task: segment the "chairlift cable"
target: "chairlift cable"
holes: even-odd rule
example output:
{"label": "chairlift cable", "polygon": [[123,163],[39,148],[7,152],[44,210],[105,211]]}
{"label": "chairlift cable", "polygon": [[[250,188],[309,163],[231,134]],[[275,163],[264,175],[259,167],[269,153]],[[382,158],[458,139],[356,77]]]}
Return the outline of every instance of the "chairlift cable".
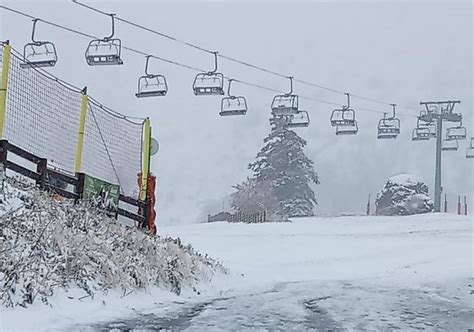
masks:
{"label": "chairlift cable", "polygon": [[[205,48],[197,45],[177,38],[165,33],[146,27],[142,25],[120,17],[116,15],[115,18],[117,20],[135,27],[149,32],[159,36],[190,47],[210,54],[214,53],[214,51]],[[229,61],[237,63],[257,70],[283,78],[287,78],[289,76],[242,60],[219,53],[218,56]],[[294,81],[309,86],[335,93],[344,94],[344,91],[328,87],[303,80],[294,78]],[[351,94],[352,97],[358,99],[383,105],[391,105],[391,103],[371,98],[364,97],[357,94]],[[109,13],[76,0],[70,0],[75,4],[104,15],[110,15]],[[418,111],[411,107],[399,106],[407,110]]]}
{"label": "chairlift cable", "polygon": [[[150,56],[160,61],[198,72],[207,72],[206,70],[165,58],[134,48],[122,45],[122,48],[131,52],[144,56]],[[99,37],[91,35],[81,31],[40,18],[41,22],[66,31],[85,37],[94,39]],[[234,79],[234,82],[238,82],[250,86],[269,91],[281,93],[288,93],[284,91],[238,79]],[[311,97],[300,95],[299,97],[303,99],[311,100],[316,102],[331,105],[338,106],[341,104]],[[6,10],[31,19],[35,19],[36,17],[26,13],[1,5],[0,8],[1,8]],[[358,110],[376,113],[383,113],[383,111],[360,107]],[[411,114],[398,113],[402,115],[412,117],[418,117]],[[288,79],[288,76],[277,73],[277,75]],[[210,54],[215,54],[215,51],[209,51]],[[223,76],[227,81],[230,77]],[[74,3],[80,4],[80,3],[74,0]],[[115,19],[120,20],[117,16],[115,16]],[[303,83],[298,80],[294,79],[296,81]],[[223,57],[219,53],[218,56]],[[54,78],[60,81],[60,79]]]}

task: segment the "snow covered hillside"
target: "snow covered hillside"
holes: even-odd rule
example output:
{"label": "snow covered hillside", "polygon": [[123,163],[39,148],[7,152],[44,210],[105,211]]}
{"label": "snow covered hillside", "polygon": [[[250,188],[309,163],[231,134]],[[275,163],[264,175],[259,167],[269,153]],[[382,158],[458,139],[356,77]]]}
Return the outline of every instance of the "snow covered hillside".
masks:
{"label": "snow covered hillside", "polygon": [[169,227],[161,230],[167,235],[180,235],[185,242],[190,242],[198,248],[223,259],[223,263],[235,274],[228,284],[226,296],[237,296],[233,300],[216,302],[188,323],[191,330],[200,330],[209,322],[216,330],[230,326],[237,330],[246,328],[300,330],[312,328],[331,329],[360,329],[383,330],[399,328],[403,330],[427,329],[463,330],[474,326],[473,292],[473,218],[444,214],[427,214],[407,217],[352,217],[295,219],[293,223],[243,225],[222,223],[201,224],[184,227]]}
{"label": "snow covered hillside", "polygon": [[[159,228],[163,236],[179,236],[183,242],[222,260],[231,273],[214,277],[213,281],[200,289],[201,293],[187,292],[178,297],[152,293],[110,300],[110,296],[102,300],[84,303],[61,301],[59,306],[47,311],[38,305],[28,309],[9,310],[3,319],[4,329],[31,328],[38,321],[41,326],[66,330],[94,331],[99,330],[155,330],[159,329],[201,331],[240,330],[283,330],[287,331],[322,330],[382,330],[399,329],[406,331],[422,329],[459,331],[474,327],[473,291],[473,221],[471,217],[442,214],[425,214],[400,217],[369,217],[305,218],[295,219],[291,223],[239,224],[223,222]],[[26,313],[31,317],[28,322],[20,320]]]}

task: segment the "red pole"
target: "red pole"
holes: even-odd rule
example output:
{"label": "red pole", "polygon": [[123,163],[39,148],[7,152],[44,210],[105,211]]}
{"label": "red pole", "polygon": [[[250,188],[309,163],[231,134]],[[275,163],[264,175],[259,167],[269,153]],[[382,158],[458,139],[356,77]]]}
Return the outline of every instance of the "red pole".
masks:
{"label": "red pole", "polygon": [[457,210],[459,216],[461,213],[461,198],[462,197],[458,196],[458,208]]}
{"label": "red pole", "polygon": [[467,200],[466,196],[464,196],[464,214],[467,215],[468,213],[468,209]]}
{"label": "red pole", "polygon": [[447,213],[447,194],[445,194],[444,207],[444,213]]}

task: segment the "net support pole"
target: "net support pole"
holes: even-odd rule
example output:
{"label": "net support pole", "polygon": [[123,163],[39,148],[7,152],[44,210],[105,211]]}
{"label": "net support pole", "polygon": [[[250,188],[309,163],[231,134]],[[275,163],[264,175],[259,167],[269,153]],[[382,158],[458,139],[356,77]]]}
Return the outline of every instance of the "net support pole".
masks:
{"label": "net support pole", "polygon": [[147,197],[147,191],[148,179],[150,171],[150,149],[151,131],[151,127],[149,118],[147,118],[144,123],[144,128],[143,147],[142,156],[143,156],[142,160],[143,162],[141,176],[142,178],[140,192],[140,200],[145,201]]}
{"label": "net support pole", "polygon": [[2,68],[2,72],[0,84],[0,139],[4,139],[4,130],[6,114],[6,108],[7,94],[9,73],[11,54],[11,44],[10,46],[7,40],[3,49],[2,63],[3,62]]}
{"label": "net support pole", "polygon": [[76,149],[75,170],[76,173],[80,173],[82,166],[82,161],[84,145],[85,129],[87,110],[88,103],[87,86],[82,91],[81,113],[78,133],[78,137]]}

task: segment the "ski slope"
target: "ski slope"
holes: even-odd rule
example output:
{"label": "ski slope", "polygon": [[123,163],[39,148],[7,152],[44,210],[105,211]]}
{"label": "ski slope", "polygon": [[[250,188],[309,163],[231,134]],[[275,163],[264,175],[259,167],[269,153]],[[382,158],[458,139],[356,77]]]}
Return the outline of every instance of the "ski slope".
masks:
{"label": "ski slope", "polygon": [[[428,329],[461,330],[474,327],[473,289],[473,218],[444,214],[427,214],[407,217],[369,217],[301,218],[289,223],[241,224],[216,223],[161,227],[159,231],[164,236],[179,236],[184,243],[190,243],[199,250],[221,260],[231,273],[200,287],[201,295],[187,291],[179,297],[152,290],[146,295],[121,298],[112,295],[84,304],[58,298],[59,308],[45,308],[38,305],[28,309],[15,309],[2,316],[4,327],[8,329],[35,326],[31,324],[36,318],[44,327],[73,330],[120,329],[145,330],[162,328],[196,331],[255,329],[259,330],[356,329],[386,330],[398,328],[404,330]],[[28,313],[31,318],[27,323],[18,318]]]}

